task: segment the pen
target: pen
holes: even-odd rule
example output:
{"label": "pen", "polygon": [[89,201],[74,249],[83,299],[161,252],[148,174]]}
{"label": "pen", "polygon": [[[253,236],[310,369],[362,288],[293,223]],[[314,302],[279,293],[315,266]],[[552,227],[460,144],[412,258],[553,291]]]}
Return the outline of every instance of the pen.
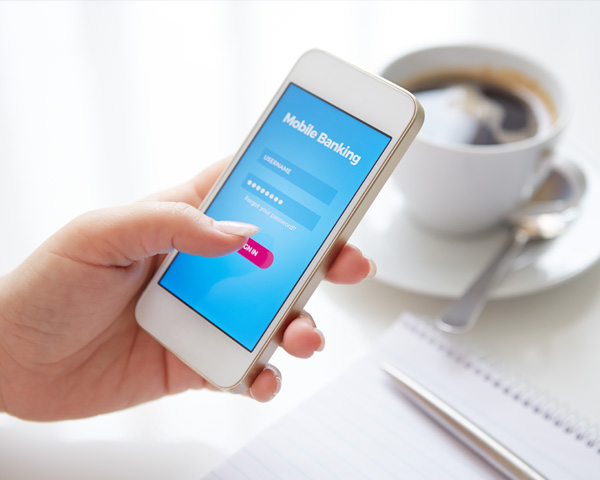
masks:
{"label": "pen", "polygon": [[389,364],[384,363],[381,368],[394,379],[402,388],[403,393],[429,416],[499,471],[511,479],[522,479],[541,480],[546,478],[523,460],[449,405],[410,377]]}

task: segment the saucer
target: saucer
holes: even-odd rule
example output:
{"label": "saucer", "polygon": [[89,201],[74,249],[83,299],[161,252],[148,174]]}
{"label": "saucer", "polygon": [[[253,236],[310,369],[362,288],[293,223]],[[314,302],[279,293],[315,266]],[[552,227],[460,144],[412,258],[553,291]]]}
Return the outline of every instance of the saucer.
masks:
{"label": "saucer", "polygon": [[[350,241],[374,259],[378,268],[376,279],[392,286],[418,293],[451,298],[458,297],[466,290],[508,239],[510,234],[508,227],[498,229],[485,235],[475,237],[459,238],[438,235],[419,226],[407,215],[402,194],[391,179],[382,190],[352,237]],[[597,210],[600,206],[600,162],[582,149],[567,142],[557,153],[581,166],[587,180],[587,190],[581,204],[581,214],[563,235],[552,241],[542,242],[530,252],[526,252],[523,257],[529,256],[529,262],[520,268],[513,268],[490,294],[490,298],[507,298],[538,292],[565,281],[583,272],[600,258],[600,223]]]}

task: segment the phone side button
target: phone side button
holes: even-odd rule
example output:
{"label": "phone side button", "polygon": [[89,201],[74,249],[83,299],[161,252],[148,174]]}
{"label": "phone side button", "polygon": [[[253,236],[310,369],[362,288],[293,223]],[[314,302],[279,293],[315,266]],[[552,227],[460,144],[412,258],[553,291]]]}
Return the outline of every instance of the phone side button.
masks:
{"label": "phone side button", "polygon": [[262,245],[250,238],[249,238],[247,242],[238,252],[241,255],[262,269],[266,269],[273,263],[274,257],[273,253]]}

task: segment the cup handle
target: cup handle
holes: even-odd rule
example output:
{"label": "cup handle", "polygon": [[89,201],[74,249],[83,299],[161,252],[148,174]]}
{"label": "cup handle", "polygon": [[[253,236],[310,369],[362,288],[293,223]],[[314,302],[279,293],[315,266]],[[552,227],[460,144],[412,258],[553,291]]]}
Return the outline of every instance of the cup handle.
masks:
{"label": "cup handle", "polygon": [[542,152],[538,161],[538,167],[535,174],[530,182],[527,182],[525,186],[523,187],[522,198],[526,200],[532,197],[546,179],[551,172],[554,164],[560,161],[561,157],[557,154],[556,149],[553,148],[547,149]]}
{"label": "cup handle", "polygon": [[[536,215],[542,211],[548,213],[554,211],[564,211],[580,204],[582,198],[587,188],[587,181],[581,168],[576,162],[553,151],[549,151],[544,157],[545,164],[542,172],[540,172],[538,184],[531,194],[526,198],[530,199],[535,196],[535,202],[525,201],[530,205],[526,208],[519,209],[521,215],[526,214]],[[555,192],[550,194],[551,199],[547,198],[549,194],[540,188],[543,182],[553,174],[553,172],[558,172],[557,182],[551,183],[553,189],[570,189],[563,195],[559,195],[560,199],[556,199]]]}

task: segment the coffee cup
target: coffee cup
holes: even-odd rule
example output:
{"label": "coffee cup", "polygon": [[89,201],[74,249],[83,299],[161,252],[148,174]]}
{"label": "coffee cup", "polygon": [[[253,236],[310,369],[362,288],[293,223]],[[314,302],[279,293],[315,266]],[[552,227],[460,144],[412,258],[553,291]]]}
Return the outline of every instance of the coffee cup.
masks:
{"label": "coffee cup", "polygon": [[565,90],[555,77],[536,63],[517,54],[485,46],[460,45],[435,47],[417,51],[398,58],[383,71],[382,76],[414,93],[425,108],[425,122],[421,131],[392,176],[402,192],[406,211],[419,224],[436,232],[453,235],[470,235],[488,231],[503,223],[507,215],[528,199],[547,174],[554,159],[554,150],[568,123],[569,109]]}

